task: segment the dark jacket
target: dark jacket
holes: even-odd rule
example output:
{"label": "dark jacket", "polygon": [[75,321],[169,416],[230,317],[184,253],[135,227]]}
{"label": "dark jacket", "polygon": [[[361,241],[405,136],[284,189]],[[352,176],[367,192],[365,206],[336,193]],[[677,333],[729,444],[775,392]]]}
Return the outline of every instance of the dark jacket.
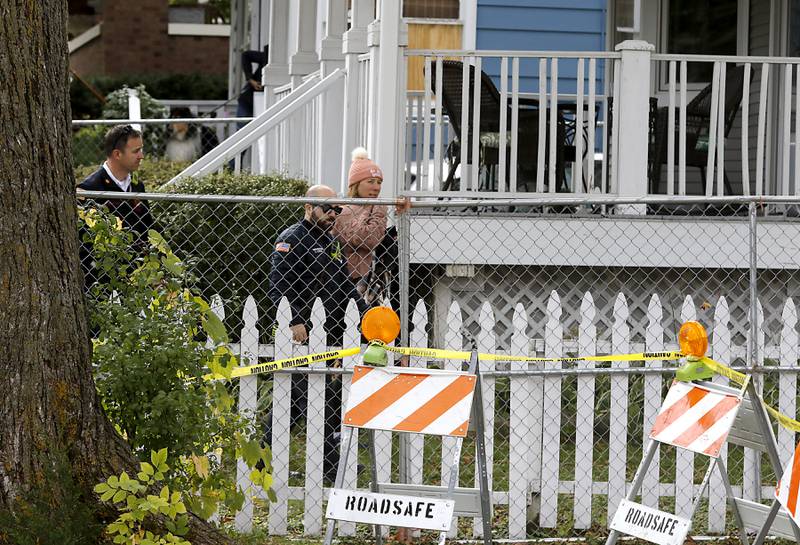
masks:
{"label": "dark jacket", "polygon": [[341,340],[344,312],[351,298],[355,300],[361,314],[367,310],[367,306],[356,290],[354,283],[350,280],[345,260],[339,243],[327,232],[321,230],[305,219],[278,234],[270,259],[271,263],[269,297],[277,307],[283,296],[287,297],[292,313],[290,325],[305,324],[308,330],[312,327],[310,320],[311,310],[316,297],[320,298],[326,311],[326,332],[338,336],[337,343]]}
{"label": "dark jacket", "polygon": [[[137,200],[97,199],[96,203],[106,206],[112,214],[120,218],[125,228],[133,230],[141,236],[153,227],[154,222],[146,202]],[[78,185],[79,188],[88,191],[113,191],[122,192],[121,188],[111,179],[105,169],[101,166],[98,170],[91,174]],[[131,181],[130,192],[136,193],[145,192],[144,183]]]}
{"label": "dark jacket", "polygon": [[[238,99],[239,104],[253,116],[253,102],[254,88],[250,85],[249,80],[255,80],[261,83],[262,77],[262,71],[268,61],[268,47],[265,46],[263,51],[253,50],[247,50],[243,51],[241,57],[243,73],[246,81],[246,83]],[[257,64],[256,70],[254,72],[252,64]]]}

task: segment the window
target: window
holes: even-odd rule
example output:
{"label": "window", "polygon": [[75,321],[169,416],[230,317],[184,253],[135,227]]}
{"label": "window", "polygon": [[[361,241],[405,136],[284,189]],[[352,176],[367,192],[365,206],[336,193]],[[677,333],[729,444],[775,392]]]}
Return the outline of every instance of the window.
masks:
{"label": "window", "polygon": [[412,18],[439,19],[459,19],[460,13],[459,0],[405,0],[403,6],[403,17]]}
{"label": "window", "polygon": [[[665,48],[667,53],[682,54],[731,55],[737,54],[738,0],[668,0],[665,17],[666,27],[666,41]],[[711,81],[713,68],[712,63],[687,63],[687,78],[690,83],[706,83]]]}
{"label": "window", "polygon": [[616,24],[617,32],[636,34],[640,32],[641,26],[641,0],[617,0],[616,7]]}

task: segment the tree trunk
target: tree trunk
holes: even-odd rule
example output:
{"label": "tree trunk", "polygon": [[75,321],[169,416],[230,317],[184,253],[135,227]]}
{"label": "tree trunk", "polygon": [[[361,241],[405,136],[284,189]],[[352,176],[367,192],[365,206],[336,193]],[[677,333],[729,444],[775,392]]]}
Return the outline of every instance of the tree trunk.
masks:
{"label": "tree trunk", "polygon": [[[72,173],[66,25],[66,3],[62,0],[7,0],[0,4],[0,230],[0,426],[0,511],[13,512],[16,501],[43,485],[57,502],[61,494],[57,484],[42,481],[67,460],[73,479],[92,508],[99,502],[92,487],[112,474],[139,469],[137,460],[104,414],[97,397],[90,364],[91,353],[78,254],[74,177]],[[225,538],[194,517],[189,538],[195,543],[225,543]],[[108,505],[97,511],[109,513]]]}

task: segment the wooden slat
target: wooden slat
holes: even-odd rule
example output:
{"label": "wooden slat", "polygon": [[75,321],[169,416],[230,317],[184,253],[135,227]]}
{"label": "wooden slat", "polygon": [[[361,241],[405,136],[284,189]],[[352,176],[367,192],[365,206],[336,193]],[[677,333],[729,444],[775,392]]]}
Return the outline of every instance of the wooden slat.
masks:
{"label": "wooden slat", "polygon": [[[513,376],[510,381],[509,448],[508,457],[509,477],[509,530],[509,539],[525,539],[527,535],[527,497],[531,475],[534,469],[529,463],[529,452],[533,445],[534,437],[531,431],[536,424],[542,422],[534,416],[533,398],[530,377]],[[521,303],[516,303],[512,320],[513,332],[509,349],[516,354],[529,354],[529,340],[526,332],[528,323],[526,310]],[[516,364],[512,368],[527,368],[527,364]]]}
{"label": "wooden slat", "polygon": [[[714,321],[711,331],[712,345],[709,352],[716,361],[725,362],[731,362],[731,335],[729,327],[730,317],[727,300],[724,296],[721,296],[716,303],[714,311]],[[726,507],[726,494],[724,485],[718,471],[714,471],[709,482],[709,488],[708,531],[713,532],[721,532],[725,531]],[[728,447],[725,443],[720,450],[719,457],[728,468]],[[713,379],[714,384],[729,385],[729,381],[721,376],[717,375]]]}
{"label": "wooden slat", "polygon": [[[595,377],[590,375],[577,377],[575,456],[575,489],[573,515],[575,528],[583,529],[589,528],[592,522],[591,504],[592,500],[592,488],[593,456],[595,447],[594,434],[595,390]],[[580,320],[578,332],[578,350],[579,354],[596,355],[597,331],[595,323],[596,308],[591,294],[587,291],[583,297],[580,309]],[[595,367],[594,362],[585,361],[575,364],[578,369],[590,369]]]}
{"label": "wooden slat", "polygon": [[[562,378],[547,376],[544,380],[544,406],[542,444],[542,482],[541,489],[540,526],[544,528],[554,528],[557,523],[557,509],[560,459],[561,400]],[[552,291],[547,304],[545,332],[545,357],[563,357],[563,327],[561,323],[562,310],[560,300],[556,291]],[[561,363],[547,363],[546,369],[561,369]]]}
{"label": "wooden slat", "polygon": [[[663,379],[662,375],[645,375],[643,389],[643,429],[642,444],[647,446],[650,431],[654,424],[661,405]],[[648,321],[645,336],[645,346],[647,351],[660,352],[665,350],[662,305],[658,295],[652,294],[648,305],[647,316]],[[658,487],[660,471],[660,452],[656,451],[649,469],[644,477],[641,494],[643,505],[657,506],[659,497],[658,492]],[[657,360],[648,363],[648,367],[659,368],[663,366],[663,361]]]}
{"label": "wooden slat", "polygon": [[[326,376],[321,374],[310,374],[308,378],[306,417],[305,498],[303,519],[304,535],[319,535],[321,531],[322,517],[322,497],[325,432],[326,386]],[[325,310],[320,299],[316,298],[312,307],[311,322],[316,325],[309,331],[308,353],[317,353],[326,351],[326,335],[323,329],[325,322]],[[322,361],[311,364],[311,368],[324,369],[328,362]]]}
{"label": "wooden slat", "polygon": [[[457,302],[453,301],[450,305],[447,314],[446,324],[448,329],[444,334],[444,346],[453,347],[460,350],[462,347],[462,336],[461,332],[462,322],[462,317],[461,310]],[[452,437],[442,437],[441,480],[444,485],[449,484],[450,470],[457,448],[459,439]],[[462,370],[462,362],[454,360],[446,360],[443,367],[448,370]],[[457,517],[454,515],[454,520],[447,537],[454,538],[457,536]],[[457,476],[459,473],[459,469],[458,465],[455,469]]]}
{"label": "wooden slat", "polygon": [[[612,375],[610,380],[611,384],[610,397],[609,447],[608,504],[608,520],[612,519],[620,501],[624,498],[626,490],[626,464],[628,436],[628,389],[629,379],[627,375]],[[628,324],[629,314],[628,305],[624,296],[621,292],[617,297],[614,306],[612,328],[612,349],[614,354],[622,354],[629,353],[630,329]],[[629,367],[629,362],[617,361],[611,361],[611,368],[620,369]]]}
{"label": "wooden slat", "polygon": [[[486,464],[488,476],[488,484],[489,490],[493,490],[494,461],[494,433],[495,411],[495,386],[496,378],[492,376],[482,376],[481,380],[483,401],[484,423],[484,437],[486,453]],[[496,322],[494,313],[489,302],[485,301],[482,306],[478,318],[479,332],[476,338],[479,352],[484,353],[494,353],[497,348],[497,340],[494,331]],[[473,536],[478,537],[483,537],[483,526],[480,518],[475,518],[473,522]],[[481,372],[491,371],[495,370],[496,362],[480,359],[479,363]],[[479,477],[476,464],[475,486],[480,487]]]}
{"label": "wooden slat", "polygon": [[[694,471],[694,453],[685,449],[677,448],[675,459],[675,514],[681,517],[690,518],[691,509],[693,497]],[[691,297],[687,295],[684,299],[680,315],[681,324],[689,321],[696,320],[696,309],[693,301]]]}
{"label": "wooden slat", "polygon": [[[781,366],[796,367],[800,356],[798,349],[799,337],[796,329],[798,320],[797,310],[792,298],[787,298],[782,310],[781,320],[782,324],[780,343],[780,357],[778,361]],[[779,389],[778,410],[782,413],[794,417],[797,413],[797,372],[782,372],[779,377]],[[782,464],[787,464],[795,446],[795,433],[782,426],[778,426],[777,442],[778,446],[778,451],[782,458]]]}
{"label": "wooden slat", "polygon": [[[745,499],[758,500],[758,493],[761,481],[761,452],[746,447],[745,451],[743,485],[743,496]],[[764,322],[763,308],[758,300],[756,307],[757,334],[755,341],[758,357],[758,365],[764,365],[764,333],[761,327]],[[758,395],[762,395],[763,391],[763,380],[757,380],[755,383],[755,388]],[[749,365],[753,362],[747,362]]]}
{"label": "wooden slat", "polygon": [[[408,443],[408,459],[407,463],[408,481],[412,484],[419,485],[423,484],[423,466],[425,462],[424,455],[424,436],[420,434],[412,434],[405,437]],[[428,348],[427,321],[427,310],[423,299],[419,299],[412,314],[412,320],[414,328],[410,335],[411,346],[423,348]],[[427,368],[427,360],[420,358],[410,358],[409,366]],[[419,530],[413,530],[413,536],[418,538]]]}
{"label": "wooden slat", "polygon": [[[354,433],[347,457],[348,458],[342,488],[352,490],[356,488],[358,459],[359,432],[358,428],[348,428],[341,426],[341,433],[340,456],[344,456],[344,449],[346,448],[345,433]],[[348,305],[345,314],[345,322],[346,326],[342,343],[344,347],[359,346],[361,341],[361,335],[359,330],[360,322],[360,315],[355,301],[351,300]],[[338,535],[343,536],[353,536],[357,532],[355,523],[344,521],[338,521]],[[349,394],[351,382],[348,375],[343,375],[342,380],[342,398],[341,415],[343,420],[346,404]],[[352,370],[355,364],[360,363],[361,355],[343,357],[342,366],[344,370]]]}
{"label": "wooden slat", "polygon": [[[288,493],[291,397],[291,375],[284,373],[277,373],[273,376],[272,401],[272,439],[271,437],[273,486],[277,497],[277,501],[270,504],[268,527],[271,535],[283,535],[287,534],[288,508]],[[291,312],[288,301],[284,296],[279,303],[276,317],[277,327],[275,331],[275,349],[274,358],[279,359],[293,357],[290,328]]]}

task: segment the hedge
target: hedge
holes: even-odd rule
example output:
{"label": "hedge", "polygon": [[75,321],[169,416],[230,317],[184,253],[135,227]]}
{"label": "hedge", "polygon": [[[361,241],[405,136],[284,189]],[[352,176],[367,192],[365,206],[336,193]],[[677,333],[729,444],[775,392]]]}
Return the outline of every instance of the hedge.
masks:
{"label": "hedge", "polygon": [[[269,259],[277,235],[287,227],[301,219],[303,206],[296,204],[248,204],[182,203],[153,201],[151,207],[157,226],[178,256],[192,258],[191,269],[198,278],[198,288],[207,299],[218,293],[225,301],[226,325],[231,335],[237,338],[243,325],[242,318],[243,305],[248,294],[254,296],[259,313],[258,327],[262,334],[262,343],[271,339],[274,322],[274,309],[267,296],[268,287]],[[158,191],[174,193],[234,195],[280,196],[303,196],[308,188],[306,181],[276,175],[254,175],[225,172],[200,178],[190,178]]]}

